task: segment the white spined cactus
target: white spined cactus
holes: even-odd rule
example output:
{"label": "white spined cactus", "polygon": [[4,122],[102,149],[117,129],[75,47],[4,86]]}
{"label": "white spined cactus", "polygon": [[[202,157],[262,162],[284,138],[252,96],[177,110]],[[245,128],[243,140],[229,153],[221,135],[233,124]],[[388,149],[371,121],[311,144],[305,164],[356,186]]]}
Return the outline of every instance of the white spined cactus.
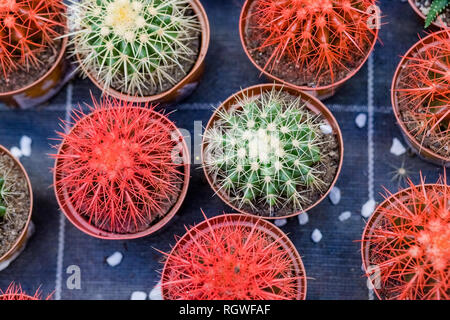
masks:
{"label": "white spined cactus", "polygon": [[320,125],[324,125],[318,116],[307,110],[300,96],[295,98],[275,88],[270,91],[251,97],[246,95],[240,99],[228,110],[220,109],[217,113],[218,118],[205,133],[204,165],[214,184],[229,197],[230,201],[241,208],[246,204],[255,210],[259,201],[271,210],[288,206],[300,210],[308,200],[303,193],[306,188],[322,190],[325,185],[316,166],[322,159]]}
{"label": "white spined cactus", "polygon": [[94,75],[105,88],[111,87],[130,95],[142,95],[146,92],[154,92],[161,91],[164,84],[169,83],[174,86],[177,81],[173,75],[177,72],[184,72],[183,63],[187,61],[193,63],[196,59],[196,53],[188,44],[198,36],[200,29],[200,23],[192,8],[189,0],[83,0],[79,2],[71,1],[70,23],[74,29],[70,34],[74,50],[74,54],[78,55],[84,70]]}

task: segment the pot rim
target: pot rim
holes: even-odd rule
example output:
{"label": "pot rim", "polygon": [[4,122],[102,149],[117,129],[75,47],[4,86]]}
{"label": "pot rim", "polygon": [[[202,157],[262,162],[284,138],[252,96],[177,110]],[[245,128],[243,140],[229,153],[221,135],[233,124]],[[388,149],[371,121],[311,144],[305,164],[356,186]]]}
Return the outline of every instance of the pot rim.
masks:
{"label": "pot rim", "polygon": [[[316,201],[304,209],[285,216],[275,217],[258,216],[254,214],[245,211],[232,204],[219,190],[213,182],[204,165],[205,138],[203,138],[201,150],[202,165],[204,173],[209,184],[216,195],[226,204],[237,212],[270,220],[286,219],[309,211],[323,201],[327,196],[336,183],[342,169],[344,153],[344,144],[341,130],[337,121],[334,116],[324,104],[318,99],[303,91],[299,91],[298,89],[280,84],[259,84],[241,90],[238,92],[233,94],[224,101],[220,105],[214,112],[210,118],[205,128],[205,132],[211,128],[216,119],[219,110],[227,107],[239,97],[246,93],[253,95],[261,94],[262,92],[274,89],[285,91],[295,96],[301,96],[304,101],[307,108],[314,113],[321,114],[333,129],[335,133],[337,141],[339,145],[339,154],[340,158],[336,173],[326,192]],[[259,90],[259,94],[254,92]]]}
{"label": "pot rim", "polygon": [[258,229],[263,231],[271,236],[275,235],[282,240],[280,243],[284,247],[289,249],[293,264],[303,276],[298,282],[300,289],[298,293],[298,300],[305,300],[307,292],[307,280],[306,271],[302,259],[295,246],[286,234],[280,228],[269,222],[259,217],[236,213],[229,213],[220,215],[205,219],[205,220],[190,227],[181,238],[177,241],[175,245],[171,250],[164,264],[163,270],[161,274],[161,290],[164,301],[166,299],[162,283],[164,280],[164,274],[166,273],[168,262],[170,258],[181,243],[190,237],[193,229],[197,230],[206,227],[207,229],[209,224],[214,225],[212,224],[218,225],[222,224],[224,219],[229,219],[229,223],[235,224],[242,223],[248,223],[256,225]]}
{"label": "pot rim", "polygon": [[131,95],[121,92],[110,87],[106,87],[100,83],[94,75],[89,72],[81,62],[81,59],[78,52],[75,54],[78,65],[84,75],[86,75],[102,93],[116,98],[121,100],[139,103],[154,102],[161,101],[165,98],[172,95],[187,83],[190,77],[191,77],[200,69],[203,64],[209,48],[210,38],[210,26],[207,14],[204,8],[199,0],[189,0],[190,4],[197,15],[201,28],[201,43],[199,52],[197,56],[196,62],[189,72],[178,82],[174,86],[167,90],[155,95],[147,96]]}
{"label": "pot rim", "polygon": [[28,186],[29,198],[30,200],[28,217],[25,225],[22,231],[19,235],[11,248],[2,256],[0,256],[0,261],[2,261],[7,257],[8,257],[14,253],[22,240],[26,236],[31,220],[32,213],[33,207],[33,194],[32,189],[31,182],[27,173],[25,169],[19,160],[14,157],[9,150],[4,147],[5,146],[0,145],[0,152],[3,152],[12,159],[15,163],[20,169],[24,175]]}
{"label": "pot rim", "polygon": [[[59,179],[57,170],[60,159],[56,160],[53,167],[53,189],[60,209],[69,221],[82,232],[96,238],[107,240],[129,240],[144,237],[154,233],[164,227],[175,215],[179,210],[186,196],[190,180],[190,155],[188,146],[184,137],[179,129],[167,116],[153,110],[138,106],[130,106],[126,108],[143,109],[164,120],[167,124],[167,128],[172,130],[172,132],[176,132],[180,140],[182,147],[182,152],[183,164],[179,164],[184,168],[183,179],[183,186],[175,203],[167,212],[165,216],[155,224],[144,230],[134,233],[126,233],[122,234],[106,231],[96,227],[89,223],[80,215],[75,210],[71,211],[66,205],[67,201],[62,193],[62,191],[58,192],[57,183]],[[80,121],[87,118],[91,117],[98,112],[104,111],[102,109],[98,109],[83,117]],[[60,154],[62,149],[65,145],[64,139],[58,147],[58,154]],[[78,124],[77,122],[70,130],[68,134],[71,134]]]}
{"label": "pot rim", "polygon": [[273,75],[269,72],[265,70],[260,66],[256,62],[250,54],[246,44],[245,30],[246,26],[246,22],[250,5],[252,4],[254,0],[246,0],[243,6],[239,20],[239,32],[242,46],[247,56],[251,62],[260,72],[260,74],[263,74],[270,79],[282,84],[292,87],[298,90],[307,91],[311,91],[315,92],[323,90],[334,89],[339,87],[352,78],[361,69],[368,59],[370,55],[373,51],[378,39],[379,33],[379,28],[376,29],[376,32],[372,43],[364,58],[358,67],[349,72],[346,77],[338,81],[325,86],[310,87],[306,86],[300,86],[287,82],[287,81]]}
{"label": "pot rim", "polygon": [[[361,247],[360,247],[362,263],[364,270],[367,276],[368,264],[369,260],[368,254],[369,248],[367,247],[368,241],[365,240],[367,236],[372,229],[374,225],[380,217],[381,213],[380,212],[381,208],[385,207],[389,204],[392,199],[402,197],[406,193],[412,189],[412,187],[407,187],[407,188],[400,190],[393,194],[391,194],[387,197],[378,205],[373,213],[369,218],[364,228],[361,239]],[[384,300],[376,287],[374,286],[371,277],[366,277],[371,281],[373,289],[379,300]],[[427,188],[434,187],[439,187],[444,186],[444,184],[434,183],[424,183],[423,187]],[[415,186],[421,188],[423,185]]]}
{"label": "pot rim", "polygon": [[[59,54],[57,58],[50,69],[43,75],[36,80],[29,84],[21,88],[12,91],[4,92],[0,92],[0,97],[4,97],[13,96],[24,92],[30,89],[31,89],[44,80],[53,72],[65,57],[65,53],[67,48],[68,42],[68,38],[64,37],[62,40],[61,46]],[[67,30],[67,26],[65,26],[65,30]],[[67,25],[67,21],[66,19],[66,23]]]}
{"label": "pot rim", "polygon": [[450,159],[443,156],[435,152],[431,148],[420,145],[419,141],[413,136],[405,125],[403,120],[401,118],[399,111],[398,100],[396,92],[397,84],[399,80],[400,74],[403,68],[407,61],[407,58],[412,56],[412,53],[426,46],[428,41],[430,41],[434,36],[439,34],[444,33],[448,34],[450,40],[450,34],[447,29],[443,29],[432,33],[416,42],[405,54],[402,58],[397,67],[392,81],[391,88],[391,103],[392,107],[396,120],[402,131],[411,142],[414,147],[422,154],[422,150],[423,150],[430,154],[433,158],[443,162],[450,162]]}
{"label": "pot rim", "polygon": [[[414,0],[408,0],[409,3],[412,8],[420,18],[424,21],[426,20],[426,16],[420,11],[416,5],[415,6]],[[450,28],[450,27],[446,26],[445,24],[441,26],[436,22],[436,18],[433,22],[432,20],[431,26],[434,26],[435,28],[442,29],[446,29]]]}

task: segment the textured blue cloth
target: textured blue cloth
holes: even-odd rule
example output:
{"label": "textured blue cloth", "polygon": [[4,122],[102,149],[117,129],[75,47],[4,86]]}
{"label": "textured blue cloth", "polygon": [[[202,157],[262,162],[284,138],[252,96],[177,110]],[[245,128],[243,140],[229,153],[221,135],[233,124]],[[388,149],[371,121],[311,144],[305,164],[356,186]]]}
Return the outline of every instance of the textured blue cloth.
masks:
{"label": "textured blue cloth", "polygon": [[[393,74],[402,54],[418,40],[418,34],[424,34],[421,22],[407,3],[399,0],[382,0],[380,4],[384,17],[380,36],[383,44],[378,43],[372,58],[373,74],[368,72],[368,63],[326,103],[337,118],[343,134],[345,147],[344,165],[337,184],[343,194],[340,203],[334,207],[328,199],[309,212],[309,222],[301,227],[296,218],[290,219],[282,229],[287,232],[303,258],[308,278],[307,299],[368,299],[368,291],[361,267],[359,242],[365,222],[359,212],[372,193],[377,201],[381,200],[382,185],[395,192],[398,183],[391,181],[391,165],[399,167],[403,161],[411,168],[413,180],[417,181],[421,169],[430,181],[435,181],[442,169],[428,164],[415,157],[408,155],[397,157],[388,152],[395,136],[403,141],[390,107],[390,87]],[[31,291],[41,286],[44,293],[55,292],[55,297],[65,299],[128,299],[133,291],[150,291],[158,280],[161,256],[153,247],[166,251],[175,244],[174,235],[183,235],[184,226],[202,221],[200,207],[210,216],[230,211],[212,192],[199,166],[193,165],[188,195],[179,213],[163,230],[146,238],[130,241],[106,241],[92,238],[80,232],[66,220],[61,218],[53,191],[50,169],[54,163],[47,155],[53,152],[50,139],[56,137],[55,130],[59,129],[59,119],[65,119],[68,88],[73,88],[72,106],[89,100],[90,89],[98,97],[100,92],[87,80],[76,79],[47,105],[33,110],[19,111],[0,106],[0,143],[9,148],[17,146],[22,135],[33,137],[32,156],[21,159],[31,178],[35,197],[33,220],[36,226],[36,233],[21,256],[6,270],[0,273],[0,288],[6,288],[12,280],[20,282],[25,289]],[[175,107],[176,111],[169,116],[177,125],[193,133],[194,121],[202,121],[204,126],[218,103],[242,88],[265,81],[247,59],[239,41],[238,24],[242,0],[203,0],[211,25],[211,42],[206,62],[206,71],[198,88],[191,97]],[[66,268],[75,264],[81,268],[81,290],[68,290]],[[104,260],[117,250],[124,254],[123,262],[112,269]],[[360,113],[368,114],[371,125],[360,129],[355,126],[355,117]],[[373,182],[369,177],[369,139],[373,145]],[[316,227],[322,232],[323,238],[317,245],[311,241],[311,234]],[[347,209],[352,212],[351,218],[343,223],[337,217]],[[367,110],[372,93],[373,113]],[[373,75],[372,90],[368,80]],[[373,125],[372,140],[368,134]]]}

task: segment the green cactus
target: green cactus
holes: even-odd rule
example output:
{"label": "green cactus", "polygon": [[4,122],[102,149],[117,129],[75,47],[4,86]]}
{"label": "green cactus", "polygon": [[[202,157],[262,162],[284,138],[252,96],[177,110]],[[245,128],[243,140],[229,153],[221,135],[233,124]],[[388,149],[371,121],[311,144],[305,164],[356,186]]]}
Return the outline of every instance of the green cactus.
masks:
{"label": "green cactus", "polygon": [[229,110],[219,110],[217,119],[209,130],[205,132],[204,166],[218,188],[227,194],[232,203],[236,204],[241,208],[246,204],[255,209],[258,201],[269,207],[271,212],[275,208],[280,208],[288,205],[298,210],[309,200],[302,194],[305,188],[312,188],[321,190],[325,184],[319,177],[319,172],[316,168],[322,157],[321,152],[320,127],[323,123],[306,108],[300,97],[295,98],[284,92],[274,88],[255,97],[244,96]]}
{"label": "green cactus", "polygon": [[5,201],[6,195],[5,182],[4,178],[0,177],[0,219],[3,219],[6,215],[6,199]]}
{"label": "green cactus", "polygon": [[431,3],[430,9],[427,15],[425,23],[425,28],[428,28],[431,24],[437,17],[449,4],[449,0],[433,0],[432,5]]}
{"label": "green cactus", "polygon": [[78,54],[85,70],[98,78],[105,88],[112,87],[131,95],[144,95],[144,91],[162,90],[162,86],[167,83],[176,84],[173,74],[179,70],[184,71],[182,62],[195,60],[195,53],[188,45],[193,38],[200,31],[200,25],[197,17],[190,13],[191,7],[188,0],[83,0],[79,2],[72,1],[70,20],[74,29],[70,35],[74,46],[74,54]]}

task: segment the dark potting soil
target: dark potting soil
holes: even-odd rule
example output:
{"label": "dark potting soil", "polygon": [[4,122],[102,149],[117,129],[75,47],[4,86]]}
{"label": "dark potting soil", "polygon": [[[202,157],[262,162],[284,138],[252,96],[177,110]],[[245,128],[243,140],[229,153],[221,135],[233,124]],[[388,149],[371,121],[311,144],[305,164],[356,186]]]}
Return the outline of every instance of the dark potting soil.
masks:
{"label": "dark potting soil", "polygon": [[[440,22],[443,22],[447,27],[450,26],[450,8],[449,6],[443,10],[434,21],[435,23],[440,24]],[[431,6],[432,2],[432,0],[415,0],[414,3],[419,10],[425,15],[425,18],[427,16]]]}
{"label": "dark potting soil", "polygon": [[21,67],[13,71],[9,74],[7,78],[3,77],[3,73],[0,77],[0,93],[9,92],[21,89],[33,83],[38,80],[50,70],[54,65],[60,53],[62,46],[63,40],[56,40],[54,48],[47,47],[42,51],[37,54],[37,58],[41,63],[36,67],[31,65],[28,69],[25,67]]}
{"label": "dark potting soil", "polygon": [[[328,190],[336,176],[341,156],[339,152],[339,142],[336,133],[330,134],[325,134],[318,130],[319,140],[318,144],[321,145],[321,152],[322,156],[320,161],[311,167],[318,172],[318,180],[322,180],[324,184],[321,190],[314,188],[309,189],[305,186],[300,186],[296,189],[303,195],[305,200],[301,202],[301,207],[306,208],[318,201]],[[257,199],[256,200],[253,207],[245,203],[241,208],[244,211],[258,216],[269,217],[282,217],[297,213],[302,210],[297,209],[291,204],[284,207],[276,208],[271,208],[263,198]],[[326,119],[321,115],[318,116],[307,108],[304,110],[311,115],[316,117],[316,123],[327,123]],[[288,93],[285,93],[285,98],[294,101],[298,98]],[[234,202],[229,200],[235,207],[239,208],[240,206],[239,202]],[[228,198],[227,196],[223,194],[224,198]]]}
{"label": "dark potting soil", "polygon": [[[165,71],[176,81],[173,83],[166,81],[162,82],[161,85],[156,86],[152,86],[150,82],[146,89],[145,87],[142,91],[142,95],[138,92],[134,92],[130,94],[133,95],[141,95],[146,97],[160,94],[169,90],[181,81],[192,69],[197,61],[199,55],[201,44],[201,33],[197,31],[192,31],[189,38],[191,39],[186,45],[193,53],[193,55],[188,57],[184,57],[179,61],[182,67],[177,66],[173,66]],[[124,90],[116,83],[112,82],[111,87],[113,89],[124,94],[131,95]],[[195,13],[192,11],[187,11],[186,16],[194,16]]]}
{"label": "dark potting soil", "polygon": [[[285,55],[276,63],[270,65],[266,70],[270,74],[291,84],[313,88],[327,86],[346,78],[350,72],[346,70],[352,71],[358,68],[363,62],[367,54],[362,55],[355,50],[352,54],[352,57],[346,61],[343,61],[346,67],[335,71],[334,80],[329,72],[322,74],[320,82],[316,82],[317,73],[313,70],[305,70],[300,68]],[[247,47],[249,53],[258,66],[264,69],[274,50],[275,46],[259,49],[263,44],[264,39],[261,36],[261,31],[257,30],[258,22],[254,12],[256,5],[256,0],[250,7],[248,11],[248,21],[245,28],[244,37],[244,41]],[[370,52],[370,45],[368,45],[362,50],[366,53]],[[374,38],[370,32],[368,36]]]}
{"label": "dark potting soil", "polygon": [[26,177],[21,169],[9,155],[0,150],[0,175],[5,181],[5,185],[8,190],[8,195],[5,197],[7,210],[6,217],[0,218],[0,257],[7,253],[13,246],[23,231],[29,216],[30,204],[30,199],[29,188]]}

